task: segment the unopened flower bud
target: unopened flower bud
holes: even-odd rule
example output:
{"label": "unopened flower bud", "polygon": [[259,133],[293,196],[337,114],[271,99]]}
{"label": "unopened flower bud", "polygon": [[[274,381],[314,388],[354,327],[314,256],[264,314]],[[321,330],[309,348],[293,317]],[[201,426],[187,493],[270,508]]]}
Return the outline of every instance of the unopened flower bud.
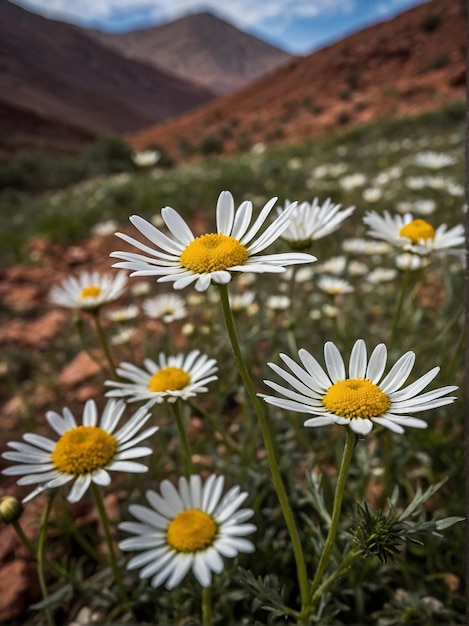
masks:
{"label": "unopened flower bud", "polygon": [[0,522],[7,524],[17,521],[20,517],[23,511],[23,506],[21,502],[16,498],[12,496],[4,496],[0,498]]}

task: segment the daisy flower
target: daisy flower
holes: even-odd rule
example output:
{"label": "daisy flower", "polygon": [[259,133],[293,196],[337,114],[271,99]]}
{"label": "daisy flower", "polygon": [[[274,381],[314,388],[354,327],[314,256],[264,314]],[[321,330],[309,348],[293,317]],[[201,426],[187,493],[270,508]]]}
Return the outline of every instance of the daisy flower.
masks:
{"label": "daisy flower", "polygon": [[449,155],[442,153],[438,153],[430,151],[422,152],[415,155],[414,162],[417,165],[430,169],[435,170],[449,166],[457,163],[457,159]]}
{"label": "daisy flower", "polygon": [[169,293],[159,295],[144,301],[143,306],[143,311],[149,318],[156,319],[161,318],[164,323],[170,323],[176,320],[185,318],[187,315],[187,311],[184,299],[177,294]]}
{"label": "daisy flower", "polygon": [[127,284],[127,273],[122,271],[114,275],[105,274],[101,274],[95,271],[90,272],[84,271],[76,277],[69,277],[63,280],[60,286],[56,284],[51,290],[49,296],[50,301],[61,306],[69,308],[86,309],[96,309],[105,303],[116,300],[123,292]]}
{"label": "daisy flower", "polygon": [[425,255],[432,253],[451,252],[459,252],[455,247],[464,243],[464,229],[461,224],[449,229],[445,223],[435,229],[430,223],[422,219],[414,219],[410,213],[403,215],[392,215],[385,211],[383,217],[374,211],[366,214],[362,221],[370,227],[368,234],[410,252]]}
{"label": "daisy flower", "polygon": [[108,397],[128,397],[130,402],[142,401],[146,402],[146,407],[149,408],[164,401],[174,402],[179,398],[185,400],[200,393],[208,391],[206,384],[218,379],[215,375],[217,368],[215,359],[210,359],[198,350],[193,350],[188,355],[181,354],[170,356],[160,353],[158,363],[148,358],[144,360],[145,370],[127,362],[123,362],[116,370],[118,376],[131,382],[114,381],[108,380],[104,384],[114,388],[104,394]]}
{"label": "daisy flower", "polygon": [[456,399],[445,395],[456,390],[457,386],[448,386],[420,393],[437,375],[440,368],[436,367],[406,387],[402,389],[414,366],[415,354],[410,351],[401,356],[383,379],[387,358],[387,350],[385,344],[378,344],[368,359],[365,342],[359,338],[354,345],[350,357],[348,378],[343,358],[334,343],[326,342],[324,349],[326,372],[311,354],[302,348],[298,353],[302,366],[284,354],[279,355],[291,372],[272,363],[268,365],[289,384],[289,388],[267,380],[263,381],[283,397],[262,395],[263,399],[268,403],[284,409],[315,415],[303,424],[309,427],[333,424],[348,425],[356,434],[367,435],[376,423],[396,433],[404,433],[404,427],[427,428],[426,422],[410,415],[414,413],[450,404]]}
{"label": "daisy flower", "polygon": [[197,291],[205,291],[212,283],[225,284],[231,281],[233,272],[277,273],[285,271],[285,266],[316,261],[314,256],[302,253],[291,253],[258,255],[280,237],[290,223],[295,204],[278,216],[262,234],[256,238],[278,198],[272,198],[264,207],[251,227],[252,203],[245,200],[235,212],[233,196],[227,191],[222,191],[218,199],[216,212],[217,232],[195,237],[187,224],[171,206],[163,208],[161,214],[171,236],[166,235],[147,221],[135,215],[130,218],[131,223],[156,247],[151,247],[125,234],[116,233],[120,238],[141,250],[146,255],[120,251],[111,253],[112,256],[123,260],[113,265],[130,270],[134,276],[159,276],[158,282],[173,282],[174,289],[181,289],[193,283]]}
{"label": "daisy flower", "polygon": [[123,323],[131,321],[137,317],[139,313],[139,309],[137,305],[132,304],[125,307],[118,309],[108,311],[106,316],[109,320],[114,322]]}
{"label": "daisy flower", "polygon": [[152,167],[157,163],[161,156],[160,152],[153,150],[146,150],[142,151],[137,151],[132,153],[131,157],[133,162],[137,167],[144,168]]}
{"label": "daisy flower", "polygon": [[233,487],[222,497],[225,478],[211,474],[203,484],[199,475],[193,475],[188,479],[180,477],[177,489],[168,479],[162,482],[160,488],[161,495],[149,489],[145,494],[150,507],[131,504],[128,511],[139,521],[119,523],[119,529],[136,535],[120,542],[118,547],[125,551],[142,551],[128,562],[127,569],[141,569],[139,575],[142,579],[151,578],[151,585],[156,588],[165,582],[168,590],[177,586],[191,569],[199,583],[205,588],[211,585],[212,572],[220,573],[224,566],[222,557],[234,557],[239,553],[249,553],[254,551],[254,545],[244,537],[255,531],[256,525],[243,523],[253,515],[253,510],[239,508],[248,495],[237,486]]}
{"label": "daisy flower", "polygon": [[63,409],[62,415],[54,411],[46,412],[46,420],[59,437],[56,441],[38,434],[28,433],[23,436],[24,442],[8,442],[8,446],[15,450],[6,452],[2,455],[5,459],[21,463],[5,469],[3,473],[9,475],[23,475],[18,481],[19,486],[40,483],[22,502],[26,502],[45,490],[74,482],[67,498],[69,502],[76,502],[81,499],[92,482],[105,487],[111,482],[109,471],[117,471],[142,473],[148,470],[146,466],[133,460],[151,454],[151,448],[138,446],[140,442],[154,434],[159,428],[155,426],[139,432],[151,415],[143,408],[139,409],[120,429],[115,431],[127,405],[122,401],[109,401],[105,406],[98,426],[98,410],[94,400],[88,400],[84,406],[82,424],[79,425],[68,408]]}
{"label": "daisy flower", "polygon": [[[292,249],[305,249],[314,241],[324,237],[337,230],[345,219],[354,212],[355,207],[351,206],[341,211],[342,204],[333,204],[329,197],[321,206],[319,203],[318,198],[314,198],[313,203],[303,202],[297,206],[292,215],[292,218],[289,226],[283,233],[282,238],[289,244]],[[289,210],[290,202],[288,199],[283,210]],[[283,209],[279,209],[280,216]]]}
{"label": "daisy flower", "polygon": [[331,295],[335,295],[352,293],[354,292],[354,288],[349,282],[344,279],[334,276],[326,275],[319,278],[317,282],[317,286],[324,292]]}

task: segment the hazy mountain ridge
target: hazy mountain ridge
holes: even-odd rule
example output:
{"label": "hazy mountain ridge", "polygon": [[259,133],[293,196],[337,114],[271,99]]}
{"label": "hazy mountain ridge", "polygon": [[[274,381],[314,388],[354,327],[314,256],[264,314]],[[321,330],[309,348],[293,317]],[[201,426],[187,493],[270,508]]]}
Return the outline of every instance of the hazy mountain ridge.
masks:
{"label": "hazy mountain ridge", "polygon": [[190,80],[203,85],[219,94],[231,92],[259,77],[271,72],[295,57],[286,52],[236,28],[236,27],[208,12],[202,12],[183,17],[170,23],[120,34],[112,34],[95,31],[90,31],[99,41],[116,49],[128,57],[151,63],[186,80]]}

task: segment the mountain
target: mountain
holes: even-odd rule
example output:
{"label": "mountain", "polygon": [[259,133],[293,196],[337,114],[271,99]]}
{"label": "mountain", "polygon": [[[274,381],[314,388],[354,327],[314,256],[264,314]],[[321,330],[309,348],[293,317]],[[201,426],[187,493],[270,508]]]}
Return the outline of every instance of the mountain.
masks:
{"label": "mountain", "polygon": [[[33,145],[37,143],[34,128],[35,120],[40,122],[38,126],[48,125],[52,149],[55,144],[54,129],[62,136],[69,135],[70,148],[99,133],[122,133],[135,131],[192,109],[213,98],[214,94],[209,89],[172,75],[148,64],[124,57],[114,50],[99,43],[79,28],[61,22],[40,17],[4,0],[0,0],[0,105],[2,112],[0,119],[0,151],[14,151],[18,146],[27,147],[30,140]],[[20,124],[19,133],[11,134],[20,117],[25,123],[25,128]],[[47,133],[43,133],[43,147],[47,148]]]}
{"label": "mountain", "polygon": [[287,140],[298,141],[378,117],[397,117],[436,108],[448,102],[465,99],[466,61],[466,0],[431,0],[388,20],[353,34],[306,57],[295,59],[269,76],[261,78],[232,94],[218,99],[180,118],[134,134],[128,139],[137,150],[156,140],[177,158],[184,158],[198,151],[203,153],[245,150],[258,141],[273,145]]}
{"label": "mountain", "polygon": [[220,94],[229,93],[259,77],[273,71],[293,58],[290,54],[238,29],[231,24],[207,12],[190,15],[160,26],[136,30],[121,34],[113,34],[91,31],[98,40],[118,50],[127,57],[150,63],[185,80],[192,80]]}

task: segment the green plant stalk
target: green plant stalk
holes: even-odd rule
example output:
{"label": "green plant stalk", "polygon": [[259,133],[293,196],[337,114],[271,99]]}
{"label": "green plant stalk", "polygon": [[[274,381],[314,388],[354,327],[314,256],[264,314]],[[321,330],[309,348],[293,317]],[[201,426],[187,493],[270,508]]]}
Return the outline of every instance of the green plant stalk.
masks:
{"label": "green plant stalk", "polygon": [[[19,523],[19,521],[13,521],[12,524],[19,538],[23,544],[35,558],[37,554],[37,550],[33,543],[29,539],[24,532],[23,529]],[[44,557],[43,562],[44,564],[58,575],[68,580],[68,573],[62,568]]]}
{"label": "green plant stalk", "polygon": [[313,606],[314,606],[338,578],[343,575],[353,562],[363,554],[362,550],[351,550],[346,556],[342,562],[340,567],[327,578],[317,589],[312,598],[312,602]]}
{"label": "green plant stalk", "polygon": [[101,323],[100,314],[100,309],[98,308],[90,311],[90,312],[94,320],[98,337],[104,353],[109,365],[112,374],[114,378],[117,378],[116,368],[114,362],[107,338]]}
{"label": "green plant stalk", "polygon": [[212,590],[210,586],[202,589],[202,622],[203,626],[212,626],[212,594],[211,592]]}
{"label": "green plant stalk", "polygon": [[97,509],[103,529],[108,549],[109,564],[110,564],[118,590],[121,602],[124,606],[129,606],[129,602],[127,596],[121,573],[117,563],[109,523],[100,490],[96,484],[92,482],[90,487]]}
{"label": "green plant stalk", "polygon": [[356,441],[356,435],[348,426],[346,429],[347,434],[340,467],[334,496],[333,509],[331,517],[331,523],[325,543],[316,571],[311,588],[312,597],[316,597],[325,569],[337,535],[342,503],[346,482],[349,467]]}
{"label": "green plant stalk", "polygon": [[171,409],[175,419],[182,447],[182,454],[184,462],[184,468],[186,477],[189,478],[194,473],[194,469],[191,450],[185,427],[184,426],[183,418],[179,402],[179,400],[173,403],[168,403]]}
{"label": "green plant stalk", "polygon": [[[54,497],[56,496],[54,492],[47,500],[46,508],[43,514],[39,528],[36,552],[36,556],[38,577],[43,599],[46,600],[48,596],[47,586],[45,578],[44,569],[45,558],[44,553],[45,544],[47,533],[47,526]],[[45,610],[48,626],[54,626],[54,619],[53,619],[50,607],[46,607]]]}
{"label": "green plant stalk", "polygon": [[299,534],[289,502],[284,484],[281,476],[275,451],[274,441],[269,422],[258,397],[243,359],[229,302],[227,285],[218,285],[222,309],[234,356],[242,379],[257,415],[263,438],[272,479],[291,540],[297,571],[297,576],[301,601],[301,617],[305,622],[310,612],[309,599],[309,586],[305,560]]}
{"label": "green plant stalk", "polygon": [[288,288],[288,296],[290,300],[290,306],[287,321],[288,319],[287,339],[289,348],[292,354],[298,352],[297,344],[294,330],[295,328],[296,313],[295,298],[296,279],[298,268],[298,266],[293,266]]}
{"label": "green plant stalk", "polygon": [[408,267],[404,272],[401,283],[401,287],[399,295],[397,304],[395,309],[391,331],[390,339],[388,345],[389,352],[394,345],[396,337],[401,314],[410,279],[411,270]]}

